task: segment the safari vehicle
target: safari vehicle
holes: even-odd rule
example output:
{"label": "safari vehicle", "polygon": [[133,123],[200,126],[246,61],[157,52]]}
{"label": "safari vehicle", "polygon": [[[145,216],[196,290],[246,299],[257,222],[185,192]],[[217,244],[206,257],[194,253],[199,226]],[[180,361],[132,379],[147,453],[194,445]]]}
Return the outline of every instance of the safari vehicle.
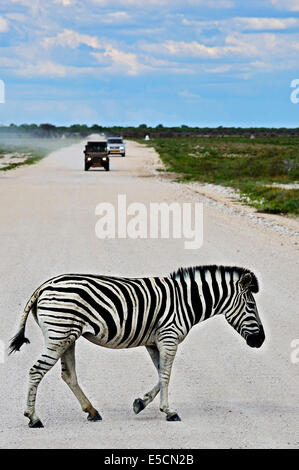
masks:
{"label": "safari vehicle", "polygon": [[85,147],[84,153],[85,155],[85,161],[84,170],[87,171],[91,167],[103,167],[107,171],[109,171],[109,156],[107,150],[107,145],[106,141],[88,141]]}
{"label": "safari vehicle", "polygon": [[107,146],[108,154],[121,154],[124,158],[125,156],[125,144],[122,138],[123,137],[108,137],[107,140]]}

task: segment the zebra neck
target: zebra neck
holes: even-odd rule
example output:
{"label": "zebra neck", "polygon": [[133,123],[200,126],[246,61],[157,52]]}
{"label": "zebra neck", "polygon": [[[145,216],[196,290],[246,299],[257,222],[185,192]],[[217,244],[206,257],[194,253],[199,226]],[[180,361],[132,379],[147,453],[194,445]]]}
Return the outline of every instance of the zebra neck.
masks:
{"label": "zebra neck", "polygon": [[181,319],[181,323],[185,325],[188,331],[196,324],[209,318],[214,315],[214,310],[211,296],[206,285],[201,285],[199,286],[191,275],[189,278],[185,276],[184,278],[177,278],[174,280],[175,286],[177,313]]}
{"label": "zebra neck", "polygon": [[234,294],[232,284],[232,276],[229,272],[229,278],[226,278],[226,274],[224,270],[218,270],[217,267],[204,267],[201,269],[189,269],[181,271],[174,277],[178,309],[181,317],[190,328],[196,324],[214,316],[225,312],[231,301]]}

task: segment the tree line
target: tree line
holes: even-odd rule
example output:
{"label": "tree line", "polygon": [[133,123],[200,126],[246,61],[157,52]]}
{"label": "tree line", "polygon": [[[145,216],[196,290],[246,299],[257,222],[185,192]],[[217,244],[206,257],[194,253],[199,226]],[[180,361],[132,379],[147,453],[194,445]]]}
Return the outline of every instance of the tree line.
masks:
{"label": "tree line", "polygon": [[0,135],[7,134],[29,135],[35,137],[41,138],[45,137],[58,138],[76,137],[74,136],[86,137],[91,134],[119,135],[125,138],[137,138],[142,139],[147,135],[152,138],[171,137],[219,136],[235,136],[262,137],[293,136],[299,136],[299,128],[288,128],[250,127],[246,128],[240,127],[226,127],[222,126],[214,127],[202,127],[182,125],[170,127],[160,124],[154,127],[146,124],[141,124],[138,126],[102,126],[98,124],[94,124],[89,126],[85,124],[73,124],[69,126],[57,126],[51,123],[33,124],[25,124],[17,125],[13,123],[9,125],[0,127]]}

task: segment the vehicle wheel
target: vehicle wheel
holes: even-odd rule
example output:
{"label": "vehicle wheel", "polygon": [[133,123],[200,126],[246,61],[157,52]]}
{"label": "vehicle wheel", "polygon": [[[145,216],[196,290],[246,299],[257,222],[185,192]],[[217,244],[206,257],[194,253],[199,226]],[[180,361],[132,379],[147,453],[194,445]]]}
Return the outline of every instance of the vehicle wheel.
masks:
{"label": "vehicle wheel", "polygon": [[85,161],[84,170],[87,171],[89,170],[89,166]]}
{"label": "vehicle wheel", "polygon": [[125,153],[124,154],[123,152],[122,157],[125,157]]}
{"label": "vehicle wheel", "polygon": [[105,166],[105,170],[108,171],[110,170],[110,168],[109,164]]}

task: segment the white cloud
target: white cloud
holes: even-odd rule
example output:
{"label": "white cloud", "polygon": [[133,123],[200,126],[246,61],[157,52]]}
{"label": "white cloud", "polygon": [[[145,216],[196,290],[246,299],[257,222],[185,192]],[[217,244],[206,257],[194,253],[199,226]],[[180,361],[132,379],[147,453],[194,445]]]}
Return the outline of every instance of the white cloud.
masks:
{"label": "white cloud", "polygon": [[[151,69],[151,67],[140,63],[137,58],[136,54],[132,53],[124,52],[110,45],[106,47],[104,52],[92,52],[91,55],[95,57],[100,64],[106,64],[106,71],[111,72],[118,73],[125,73],[129,75],[138,75],[143,72],[147,71]],[[107,64],[107,60],[109,61],[109,65]]]}
{"label": "white cloud", "polygon": [[223,64],[216,67],[204,67],[204,72],[215,74],[219,74],[226,73],[232,70],[232,66],[228,64]]}
{"label": "white cloud", "polygon": [[54,0],[54,3],[61,4],[63,6],[67,7],[71,5],[73,3],[72,0]]}
{"label": "white cloud", "polygon": [[111,46],[108,46],[104,54],[104,55],[108,57],[112,60],[113,64],[121,69],[127,69],[129,75],[136,75],[145,70],[149,68],[139,63],[138,64],[137,56],[132,53],[126,53],[119,50]]}
{"label": "white cloud", "polygon": [[4,32],[8,31],[9,27],[8,25],[8,21],[4,18],[1,15],[0,18],[0,32]]}
{"label": "white cloud", "polygon": [[209,47],[195,41],[189,42],[179,41],[167,40],[161,43],[149,44],[144,44],[140,47],[148,52],[164,54],[174,56],[196,56],[206,58],[213,57],[215,58],[219,56],[219,52],[217,47]]}
{"label": "white cloud", "polygon": [[98,69],[93,67],[80,67],[65,65],[48,60],[41,60],[34,62],[25,62],[25,61],[7,58],[0,58],[0,65],[9,68],[13,68],[15,74],[19,76],[32,77],[62,78],[72,76],[76,76],[86,74],[96,74],[98,71]]}
{"label": "white cloud", "polygon": [[186,18],[182,18],[182,24],[186,26],[194,26],[200,30],[219,29],[217,30],[227,32],[229,31],[233,32],[238,31],[245,31],[252,30],[257,31],[280,30],[285,30],[289,28],[299,27],[299,20],[296,18],[281,18],[259,17],[235,17],[230,19],[222,20],[200,21],[194,20],[190,20]]}
{"label": "white cloud", "polygon": [[228,36],[226,39],[226,45],[216,46],[207,46],[196,41],[189,42],[168,40],[162,43],[152,44],[143,44],[141,47],[145,50],[157,54],[163,54],[180,57],[193,57],[217,59],[229,55],[234,54],[248,56],[254,55],[258,53],[258,51],[254,45],[250,45],[250,43],[242,44],[241,39],[233,36]]}
{"label": "white cloud", "polygon": [[[202,59],[210,59],[214,62],[223,58],[235,60],[237,58],[241,60],[250,59],[258,61],[263,61],[268,63],[274,60],[280,60],[282,69],[286,59],[291,60],[295,59],[298,55],[299,41],[299,34],[283,34],[285,35],[264,32],[247,34],[239,33],[231,33],[224,36],[224,38],[220,38],[221,42],[220,44],[210,46],[197,41],[193,41],[189,42],[168,40],[160,43],[142,43],[139,48],[158,58],[165,57],[168,59],[174,57],[178,60],[183,61],[184,67],[189,59],[192,68],[196,70],[195,58]],[[215,69],[215,73],[222,70]]]}
{"label": "white cloud", "polygon": [[57,46],[76,48],[81,44],[86,45],[94,49],[99,49],[104,46],[100,44],[99,40],[96,36],[92,36],[84,34],[81,34],[77,32],[72,30],[64,29],[62,33],[58,33],[57,36],[44,38],[43,43],[46,47]]}
{"label": "white cloud", "polygon": [[[7,59],[2,62],[2,66],[19,75],[65,77],[82,73],[97,75],[108,74],[136,76],[144,73],[193,74],[237,72],[236,62],[257,71],[268,70],[270,66],[281,61],[281,68],[285,68],[286,60],[290,64],[294,63],[299,51],[299,34],[292,31],[299,26],[299,19],[289,13],[288,18],[258,17],[234,17],[218,20],[200,21],[192,18],[215,18],[214,14],[207,16],[204,6],[232,7],[233,2],[217,0],[209,2],[202,0],[115,0],[111,9],[111,0],[87,0],[83,2],[76,0],[11,0],[12,3],[28,6],[32,11],[12,9],[5,16],[0,16],[0,31],[9,26],[14,29],[14,45],[3,51],[3,56],[15,58],[19,62],[14,64]],[[183,17],[177,11],[194,12],[193,17],[181,19],[184,26],[188,26],[181,36],[182,25],[176,24],[177,19]],[[128,33],[120,26],[134,18],[134,28],[127,27]],[[158,6],[169,6],[169,13],[163,16]],[[195,8],[177,9],[175,14],[170,13],[178,6],[191,5]],[[78,29],[62,28],[65,24],[76,24]],[[61,58],[62,52],[67,54],[67,66]],[[154,15],[145,8],[148,6],[155,7]],[[33,9],[39,13],[39,21],[32,15]],[[97,36],[99,31],[105,32],[106,37]],[[198,33],[206,29],[210,32],[206,35]],[[278,6],[283,3],[273,0],[272,4]],[[285,0],[290,5],[295,6],[295,1]],[[14,20],[25,23],[21,25],[14,24]],[[89,54],[85,49],[81,45],[89,47]],[[160,15],[161,19],[157,25],[156,19]],[[40,43],[44,46],[41,56]],[[135,34],[139,34],[141,38],[133,38]],[[177,37],[173,32],[177,26]],[[62,47],[70,50],[59,51]],[[65,23],[65,18],[69,18],[69,22]],[[110,26],[103,27],[103,22]],[[133,37],[126,38],[131,33]]]}
{"label": "white cloud", "polygon": [[244,18],[238,17],[240,18],[234,18],[234,24],[242,30],[252,29],[253,30],[284,30],[295,26],[299,27],[299,20],[295,18],[268,18],[246,17],[242,17]]}
{"label": "white cloud", "polygon": [[283,10],[294,11],[299,11],[299,0],[271,0],[272,5],[273,5],[279,9]]}
{"label": "white cloud", "polygon": [[107,13],[102,16],[101,21],[104,23],[113,23],[111,24],[126,22],[129,20],[130,20],[130,16],[127,12],[123,11],[117,11],[115,12]]}

